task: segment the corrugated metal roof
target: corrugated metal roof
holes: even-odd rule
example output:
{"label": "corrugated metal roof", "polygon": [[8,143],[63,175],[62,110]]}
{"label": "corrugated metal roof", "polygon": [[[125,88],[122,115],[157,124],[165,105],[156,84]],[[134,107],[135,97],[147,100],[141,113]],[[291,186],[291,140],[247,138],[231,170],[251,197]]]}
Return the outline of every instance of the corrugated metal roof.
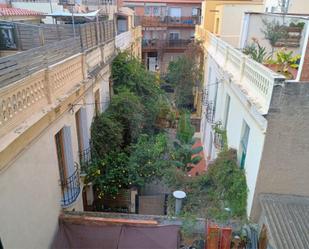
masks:
{"label": "corrugated metal roof", "polygon": [[24,9],[17,8],[1,7],[0,8],[0,16],[40,16],[44,15],[44,13],[36,11]]}
{"label": "corrugated metal roof", "polygon": [[265,219],[268,227],[268,230],[275,244],[276,248],[281,249],[309,249],[309,197],[296,196],[290,195],[264,194],[260,196],[260,202],[265,215]]}

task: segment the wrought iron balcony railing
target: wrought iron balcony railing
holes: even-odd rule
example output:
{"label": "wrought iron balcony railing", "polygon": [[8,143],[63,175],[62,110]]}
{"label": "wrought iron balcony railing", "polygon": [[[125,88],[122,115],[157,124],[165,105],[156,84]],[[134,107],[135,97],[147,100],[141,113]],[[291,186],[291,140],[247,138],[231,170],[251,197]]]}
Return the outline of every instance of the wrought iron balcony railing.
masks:
{"label": "wrought iron balcony railing", "polygon": [[81,173],[85,173],[87,168],[88,168],[90,163],[91,163],[91,151],[90,147],[84,150],[79,152],[80,163],[81,169]]}
{"label": "wrought iron balcony railing", "polygon": [[144,39],[142,45],[143,49],[186,49],[189,44],[191,43],[191,39],[174,39],[166,40],[168,39],[163,40],[157,39]]}
{"label": "wrought iron balcony railing", "polygon": [[61,203],[62,207],[66,207],[70,205],[76,201],[80,193],[80,181],[79,166],[76,162],[75,164],[75,171],[68,177],[64,179],[61,179],[60,183],[61,185],[62,194],[62,198]]}
{"label": "wrought iron balcony railing", "polygon": [[180,17],[166,16],[138,16],[136,20],[136,22],[144,27],[160,27],[165,26],[186,27],[193,27],[196,25],[200,24],[200,17],[198,16],[184,16]]}

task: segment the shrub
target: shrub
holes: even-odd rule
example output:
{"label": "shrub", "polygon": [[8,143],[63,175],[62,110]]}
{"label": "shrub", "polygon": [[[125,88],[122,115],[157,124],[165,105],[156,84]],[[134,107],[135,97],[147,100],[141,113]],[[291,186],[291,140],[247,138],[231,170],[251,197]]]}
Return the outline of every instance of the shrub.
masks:
{"label": "shrub", "polygon": [[94,157],[103,158],[107,154],[113,151],[117,151],[122,147],[123,141],[123,128],[120,122],[119,122],[110,115],[105,113],[102,113],[94,118],[93,122],[91,126],[91,150]]}

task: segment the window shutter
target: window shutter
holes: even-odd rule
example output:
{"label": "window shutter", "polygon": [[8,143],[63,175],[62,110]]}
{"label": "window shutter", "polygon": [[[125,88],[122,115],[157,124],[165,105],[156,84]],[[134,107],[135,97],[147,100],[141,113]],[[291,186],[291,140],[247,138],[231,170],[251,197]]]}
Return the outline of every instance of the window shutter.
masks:
{"label": "window shutter", "polygon": [[72,148],[71,132],[71,128],[69,126],[65,126],[63,129],[64,141],[64,149],[65,157],[68,173],[68,177],[69,177],[74,173],[75,169],[74,164],[74,160]]}
{"label": "window shutter", "polygon": [[80,124],[82,132],[83,148],[83,150],[85,150],[89,148],[89,134],[87,122],[87,115],[86,110],[83,106],[80,110]]}

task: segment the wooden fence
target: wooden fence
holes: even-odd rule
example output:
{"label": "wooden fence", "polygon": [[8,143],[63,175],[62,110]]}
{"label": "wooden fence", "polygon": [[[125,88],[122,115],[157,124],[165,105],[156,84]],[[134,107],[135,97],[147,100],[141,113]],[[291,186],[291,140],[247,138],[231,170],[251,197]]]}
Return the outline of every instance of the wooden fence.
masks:
{"label": "wooden fence", "polygon": [[[5,27],[6,30],[11,29],[12,36],[13,38],[8,37],[6,39],[0,39],[0,50],[10,49],[27,50],[37,47],[53,43],[57,41],[66,40],[74,37],[73,24],[41,24],[39,25],[14,22],[8,22],[0,21],[0,29]],[[112,39],[115,37],[115,26],[113,21],[104,21],[100,22],[94,22],[82,24],[75,24],[75,36],[80,38],[81,45],[82,49],[88,49]]]}
{"label": "wooden fence", "polygon": [[76,37],[61,41],[56,42],[35,48],[16,54],[16,55],[0,58],[0,88],[7,86],[7,85],[32,74],[33,73],[46,67],[52,65],[69,57],[82,51],[81,50],[80,37]]}

